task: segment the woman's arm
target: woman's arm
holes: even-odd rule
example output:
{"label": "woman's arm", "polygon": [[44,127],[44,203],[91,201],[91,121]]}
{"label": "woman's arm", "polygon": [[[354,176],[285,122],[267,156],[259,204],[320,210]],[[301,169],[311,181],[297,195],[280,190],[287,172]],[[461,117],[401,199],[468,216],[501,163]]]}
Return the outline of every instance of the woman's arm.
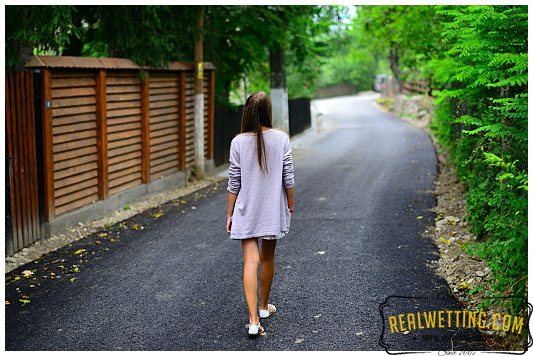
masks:
{"label": "woman's arm", "polygon": [[[294,172],[293,161],[291,153],[290,141],[287,135],[285,143],[283,161],[283,171],[282,175],[283,179],[283,183],[287,196],[288,202],[294,202]],[[289,203],[288,206],[290,210],[293,210],[293,203]],[[290,218],[292,218],[292,211],[290,214]]]}
{"label": "woman's arm", "polygon": [[[285,188],[286,193],[288,201],[288,202],[292,202],[288,204],[289,209],[292,210],[294,209],[293,205],[294,197],[294,186],[290,188]],[[292,211],[290,214],[290,218],[292,218]]]}
{"label": "woman's arm", "polygon": [[228,218],[232,217],[236,200],[237,196],[238,195],[230,192],[228,192],[228,205],[227,216]]}
{"label": "woman's arm", "polygon": [[227,221],[226,228],[229,235],[231,232],[231,218],[233,214],[235,203],[240,190],[241,184],[240,156],[240,155],[234,138],[231,143],[230,152],[230,166],[228,172],[229,177],[228,182],[228,200]]}
{"label": "woman's arm", "polygon": [[228,191],[228,200],[227,219],[227,224],[226,226],[228,234],[232,233],[231,232],[231,218],[233,214],[235,204],[237,196],[237,194],[232,193]]}

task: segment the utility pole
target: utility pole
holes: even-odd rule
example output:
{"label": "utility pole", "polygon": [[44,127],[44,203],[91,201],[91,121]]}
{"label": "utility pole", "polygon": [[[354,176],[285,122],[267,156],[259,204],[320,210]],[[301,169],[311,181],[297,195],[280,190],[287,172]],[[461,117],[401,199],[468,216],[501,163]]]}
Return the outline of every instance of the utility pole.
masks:
{"label": "utility pole", "polygon": [[204,103],[203,80],[203,27],[204,7],[200,5],[198,9],[197,34],[195,43],[194,52],[195,95],[195,161],[196,175],[197,179],[204,179],[205,175],[204,156]]}
{"label": "utility pole", "polygon": [[273,126],[281,129],[289,134],[288,96],[286,81],[285,60],[285,50],[284,44],[270,50],[270,93],[272,104],[272,114]]}

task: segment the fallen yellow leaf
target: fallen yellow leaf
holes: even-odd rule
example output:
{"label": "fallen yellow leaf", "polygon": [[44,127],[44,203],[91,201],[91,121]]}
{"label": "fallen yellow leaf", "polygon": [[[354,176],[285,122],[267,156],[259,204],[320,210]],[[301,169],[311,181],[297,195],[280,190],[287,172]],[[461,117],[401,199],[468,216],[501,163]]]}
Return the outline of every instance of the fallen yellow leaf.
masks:
{"label": "fallen yellow leaf", "polygon": [[448,243],[449,245],[450,242],[451,241],[443,238],[441,238],[441,241],[445,242],[443,243]]}
{"label": "fallen yellow leaf", "polygon": [[101,242],[97,240],[97,241],[94,242],[97,244],[101,244]]}
{"label": "fallen yellow leaf", "polygon": [[32,276],[34,273],[30,270],[24,270],[22,273],[24,277],[28,278]]}
{"label": "fallen yellow leaf", "polygon": [[186,202],[187,201],[181,200],[180,203],[185,204]]}
{"label": "fallen yellow leaf", "polygon": [[107,233],[101,233],[97,235],[100,237],[107,236]]}
{"label": "fallen yellow leaf", "polygon": [[417,219],[423,219],[423,216],[418,216]]}
{"label": "fallen yellow leaf", "polygon": [[468,288],[470,284],[471,283],[465,283],[460,285],[456,288],[459,290],[463,290]]}
{"label": "fallen yellow leaf", "polygon": [[304,339],[297,339],[296,338],[295,343],[298,344],[304,341]]}
{"label": "fallen yellow leaf", "polygon": [[76,254],[74,255],[79,254],[86,251],[86,249],[81,249],[77,250],[77,251],[72,254]]}

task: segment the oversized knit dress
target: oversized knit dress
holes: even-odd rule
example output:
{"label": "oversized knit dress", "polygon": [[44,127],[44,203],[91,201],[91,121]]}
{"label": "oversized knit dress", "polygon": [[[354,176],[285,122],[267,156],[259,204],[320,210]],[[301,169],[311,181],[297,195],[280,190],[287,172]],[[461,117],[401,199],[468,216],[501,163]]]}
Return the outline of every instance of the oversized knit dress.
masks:
{"label": "oversized knit dress", "polygon": [[285,132],[277,129],[263,130],[263,138],[265,146],[268,174],[264,174],[261,170],[257,159],[256,142],[256,133],[241,133],[231,141],[228,191],[237,195],[232,220],[230,239],[243,239],[257,237],[272,238],[281,237],[290,230],[290,215],[285,188],[290,188],[294,186],[293,162],[289,138]]}

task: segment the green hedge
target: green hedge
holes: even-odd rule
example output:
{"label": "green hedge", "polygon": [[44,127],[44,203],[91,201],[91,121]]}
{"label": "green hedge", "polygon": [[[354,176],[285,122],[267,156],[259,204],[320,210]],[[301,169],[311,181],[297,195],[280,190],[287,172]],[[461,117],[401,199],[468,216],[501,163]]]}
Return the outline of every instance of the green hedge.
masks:
{"label": "green hedge", "polygon": [[[467,217],[471,231],[476,235],[475,243],[464,248],[471,254],[475,254],[487,260],[493,276],[487,288],[492,296],[525,296],[527,277],[527,197],[528,191],[527,148],[528,22],[527,6],[438,6],[438,12],[446,17],[442,39],[447,49],[441,57],[430,62],[435,74],[432,80],[445,89],[437,93],[436,114],[432,128],[441,142],[447,147],[457,167],[457,174],[465,183],[467,190]],[[516,299],[506,305],[515,313],[521,301]],[[481,306],[486,306],[490,303],[488,297]]]}

